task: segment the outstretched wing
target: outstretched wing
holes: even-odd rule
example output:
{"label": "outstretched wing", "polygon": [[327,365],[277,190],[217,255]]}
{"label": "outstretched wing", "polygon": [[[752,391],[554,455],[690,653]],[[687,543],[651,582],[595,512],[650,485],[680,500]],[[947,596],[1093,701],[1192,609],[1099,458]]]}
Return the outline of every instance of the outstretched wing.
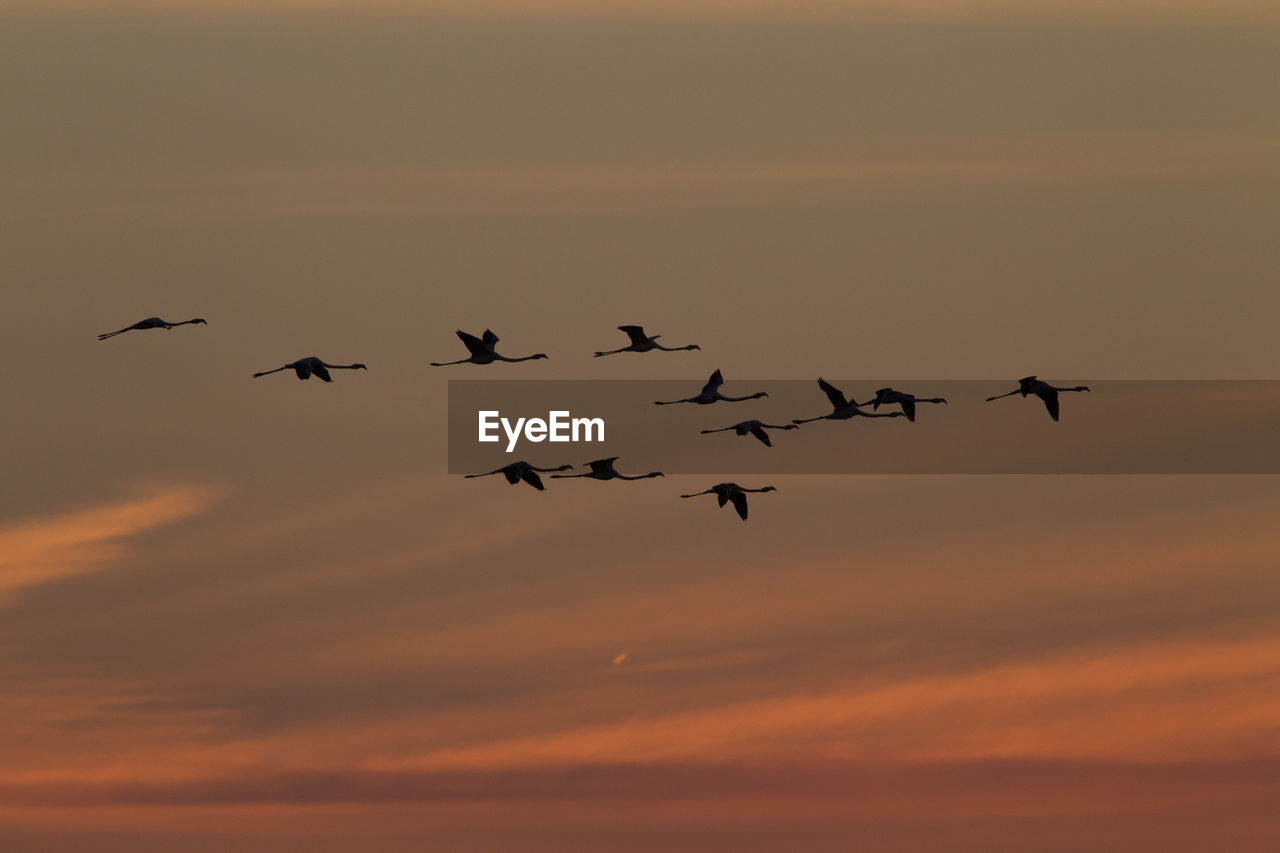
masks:
{"label": "outstretched wing", "polygon": [[708,381],[704,386],[701,393],[705,395],[715,394],[723,384],[724,380],[720,369],[717,369],[710,377]]}
{"label": "outstretched wing", "polygon": [[499,341],[498,336],[488,329],[486,329],[483,335],[483,341],[485,345],[491,348]]}
{"label": "outstretched wing", "polygon": [[489,351],[484,342],[474,336],[457,329],[456,334],[473,356],[482,356],[487,355]]}
{"label": "outstretched wing", "polygon": [[311,367],[311,371],[318,377],[325,382],[333,382],[332,378],[326,367],[322,364],[315,364]]}
{"label": "outstretched wing", "polygon": [[647,343],[648,337],[645,333],[643,327],[635,325],[624,325],[617,328],[628,336],[632,345],[641,345]]}
{"label": "outstretched wing", "polygon": [[772,446],[770,438],[765,430],[758,424],[750,427],[750,433],[767,446]]}
{"label": "outstretched wing", "polygon": [[616,461],[619,457],[616,456],[605,459],[594,460],[588,463],[593,473],[608,473],[612,467],[612,463]]}
{"label": "outstretched wing", "polygon": [[308,380],[312,374],[312,368],[310,364],[304,361],[302,361],[295,363],[294,368],[297,377],[301,380]]}
{"label": "outstretched wing", "polygon": [[1047,388],[1039,388],[1035,393],[1042,399],[1049,414],[1054,421],[1059,421],[1059,399],[1057,389]]}
{"label": "outstretched wing", "polygon": [[745,521],[748,516],[748,511],[747,498],[745,494],[741,492],[737,492],[732,495],[731,499],[738,514]]}
{"label": "outstretched wing", "polygon": [[524,481],[538,490],[542,492],[545,488],[541,479],[537,473],[530,468],[525,468],[522,478]]}
{"label": "outstretched wing", "polygon": [[501,469],[509,484],[514,485],[518,484],[521,479],[521,473],[519,463],[506,466]]}
{"label": "outstretched wing", "polygon": [[916,409],[914,400],[908,397],[904,396],[899,402],[904,413],[910,422],[915,422],[915,417]]}
{"label": "outstretched wing", "polygon": [[817,382],[832,404],[833,409],[838,409],[848,405],[848,401],[843,392],[820,377]]}

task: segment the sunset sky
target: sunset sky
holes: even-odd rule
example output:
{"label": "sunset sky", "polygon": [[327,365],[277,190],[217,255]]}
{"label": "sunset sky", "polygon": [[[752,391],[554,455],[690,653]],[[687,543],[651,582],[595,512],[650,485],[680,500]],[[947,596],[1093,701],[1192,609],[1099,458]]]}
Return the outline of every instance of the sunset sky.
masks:
{"label": "sunset sky", "polygon": [[[709,499],[678,500],[713,483],[697,476],[625,482],[552,481],[545,492],[445,474],[448,378],[651,379],[866,377],[945,379],[1279,379],[1280,5],[1252,0],[794,2],[281,0],[0,0],[0,281],[4,284],[0,526],[0,848],[17,851],[1261,850],[1280,848],[1280,482],[1269,476],[775,476],[745,524]],[[511,353],[548,352],[544,362],[429,368],[464,354],[452,331],[491,328]],[[618,324],[635,323],[701,351],[591,358],[622,343]],[[250,375],[310,355],[370,367],[321,382]],[[94,338],[150,315],[209,324]],[[531,462],[582,464],[591,454],[542,448]]]}

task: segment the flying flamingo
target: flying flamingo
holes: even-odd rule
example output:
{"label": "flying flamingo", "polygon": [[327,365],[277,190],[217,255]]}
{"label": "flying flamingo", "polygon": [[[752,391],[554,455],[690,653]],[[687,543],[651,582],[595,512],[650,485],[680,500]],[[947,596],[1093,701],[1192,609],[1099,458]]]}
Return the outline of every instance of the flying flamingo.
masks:
{"label": "flying flamingo", "polygon": [[793,424],[801,424],[823,419],[841,420],[852,418],[856,416],[872,418],[899,417],[905,416],[902,412],[871,414],[861,410],[862,405],[851,399],[847,399],[841,391],[820,377],[817,382],[831,402],[833,410],[830,414],[804,419],[793,419]]}
{"label": "flying flamingo", "polygon": [[652,472],[647,474],[634,476],[626,476],[618,473],[614,468],[613,464],[619,457],[615,456],[610,458],[595,460],[587,463],[590,471],[579,474],[568,475],[560,474],[552,474],[551,478],[573,478],[586,477],[601,480],[619,479],[624,480],[637,480],[665,476],[660,472]]}
{"label": "flying flamingo", "polygon": [[137,330],[161,328],[168,330],[180,325],[193,324],[208,324],[205,319],[199,318],[173,323],[168,322],[158,317],[150,317],[117,331],[98,335],[98,340],[104,340],[131,330]]}
{"label": "flying flamingo", "polygon": [[877,389],[875,398],[871,403],[873,410],[877,410],[880,405],[888,405],[896,403],[900,405],[902,411],[910,422],[915,422],[915,407],[917,403],[934,403],[947,404],[946,398],[919,398],[909,393],[901,392],[888,387]]}
{"label": "flying flamingo", "polygon": [[666,351],[699,350],[699,346],[695,344],[679,347],[666,347],[655,342],[661,335],[646,336],[643,327],[635,325],[624,325],[616,328],[628,335],[631,342],[628,346],[610,351],[596,352],[594,357],[599,357],[624,352],[636,352],[641,353],[656,350]]}
{"label": "flying flamingo", "polygon": [[362,364],[340,365],[329,364],[314,356],[301,359],[270,371],[254,373],[253,378],[259,377],[286,370],[293,369],[300,380],[307,380],[314,374],[327,383],[333,381],[328,371],[332,369],[367,369],[366,365]]}
{"label": "flying flamingo", "polygon": [[755,437],[764,444],[771,447],[772,443],[766,431],[768,429],[794,430],[799,428],[796,424],[780,425],[767,424],[755,419],[751,419],[720,429],[703,429],[700,434],[706,434],[733,430],[739,436],[745,436],[749,434]]}
{"label": "flying flamingo", "polygon": [[1091,389],[1087,386],[1063,387],[1055,387],[1033,376],[1029,376],[1019,380],[1019,388],[1008,393],[987,398],[987,402],[1020,393],[1023,399],[1032,394],[1036,395],[1043,401],[1048,412],[1055,422],[1059,421],[1059,407],[1058,392],[1087,392]]}
{"label": "flying flamingo", "polygon": [[702,492],[691,494],[681,495],[682,498],[689,498],[701,495],[713,493],[718,497],[718,506],[722,507],[731,500],[741,519],[745,521],[748,517],[748,507],[746,493],[753,492],[765,492],[776,491],[776,487],[768,486],[757,489],[745,488],[731,482],[718,484]]}
{"label": "flying flamingo", "polygon": [[766,392],[758,392],[752,395],[741,397],[727,397],[720,394],[719,389],[724,381],[721,371],[717,369],[711,376],[698,395],[694,397],[670,401],[655,401],[654,405],[665,405],[679,403],[710,404],[719,401],[733,402],[742,401],[768,396]]}
{"label": "flying flamingo", "polygon": [[522,480],[539,491],[543,491],[545,487],[537,472],[553,472],[572,469],[572,465],[567,464],[552,468],[536,467],[525,461],[519,461],[507,465],[493,471],[481,474],[467,474],[464,478],[474,478],[487,476],[502,473],[511,485],[516,485]]}
{"label": "flying flamingo", "polygon": [[446,363],[431,363],[431,366],[445,366],[466,363],[485,365],[498,361],[513,362],[549,358],[546,354],[541,353],[519,358],[509,358],[496,353],[495,346],[500,338],[490,330],[486,329],[481,339],[457,329],[456,334],[472,355],[468,358]]}

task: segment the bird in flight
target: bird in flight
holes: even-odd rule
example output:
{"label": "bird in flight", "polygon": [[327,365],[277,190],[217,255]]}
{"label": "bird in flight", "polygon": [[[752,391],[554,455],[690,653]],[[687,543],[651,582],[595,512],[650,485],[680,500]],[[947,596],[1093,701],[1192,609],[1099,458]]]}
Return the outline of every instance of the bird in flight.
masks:
{"label": "bird in flight", "polygon": [[476,478],[502,473],[511,485],[517,485],[522,480],[539,491],[543,491],[545,487],[537,472],[555,472],[574,468],[568,464],[550,468],[536,467],[525,461],[517,461],[490,472],[479,474],[467,474],[464,478]]}
{"label": "bird in flight", "polygon": [[1055,422],[1059,421],[1059,392],[1090,392],[1089,386],[1059,387],[1053,386],[1032,376],[1019,379],[1019,388],[1007,393],[987,398],[987,402],[1020,393],[1023,399],[1032,394],[1038,396],[1043,402],[1050,416]]}
{"label": "bird in flight", "polygon": [[767,424],[753,418],[721,429],[707,429],[701,430],[701,434],[707,434],[725,431],[735,431],[738,436],[752,435],[765,445],[771,447],[772,443],[766,431],[770,429],[791,430],[800,428],[796,424],[780,425]]}
{"label": "bird in flight", "polygon": [[595,352],[595,357],[599,357],[624,352],[648,352],[653,350],[670,351],[693,350],[700,350],[699,346],[695,344],[679,347],[666,347],[656,342],[661,335],[646,336],[643,327],[635,325],[624,325],[617,328],[628,336],[631,342],[628,346],[610,351]]}
{"label": "bird in flight", "polygon": [[466,363],[485,365],[498,361],[513,362],[549,358],[546,354],[541,353],[519,358],[509,358],[496,353],[495,346],[500,338],[490,330],[486,329],[481,339],[460,330],[455,331],[457,336],[471,353],[470,357],[453,362],[439,363],[431,363],[431,366],[445,366]]}
{"label": "bird in flight", "polygon": [[768,486],[756,489],[745,488],[731,482],[725,482],[716,485],[702,492],[681,495],[682,498],[689,498],[706,494],[715,494],[718,500],[718,504],[721,508],[728,502],[732,502],[740,518],[745,521],[748,517],[748,507],[746,493],[755,492],[767,492],[776,491],[776,487]]}
{"label": "bird in flight", "polygon": [[585,477],[600,480],[620,479],[625,480],[637,480],[665,476],[660,472],[652,472],[644,475],[628,476],[620,474],[615,470],[613,464],[619,457],[615,456],[604,459],[595,460],[588,463],[589,471],[578,474],[552,474],[551,478],[574,478]]}
{"label": "bird in flight", "polygon": [[340,365],[329,364],[314,356],[301,359],[270,371],[254,373],[253,377],[255,378],[286,370],[293,369],[300,380],[307,380],[314,374],[327,383],[333,381],[328,371],[334,369],[367,369],[366,365],[362,364]]}
{"label": "bird in flight", "polygon": [[920,398],[908,393],[897,391],[891,388],[876,389],[876,397],[871,402],[873,410],[877,410],[881,404],[888,405],[896,403],[900,405],[902,411],[910,422],[915,422],[916,403],[934,403],[947,404],[946,398]]}
{"label": "bird in flight", "polygon": [[840,420],[852,418],[856,416],[872,418],[903,417],[903,412],[872,414],[862,411],[860,407],[867,404],[859,404],[855,400],[849,399],[838,389],[820,377],[817,382],[831,403],[833,411],[829,414],[805,419],[793,419],[793,424],[801,424],[824,419]]}
{"label": "bird in flight", "polygon": [[177,326],[189,324],[208,324],[204,318],[197,318],[185,321],[170,323],[158,317],[152,317],[140,321],[122,329],[113,332],[97,335],[99,341],[104,340],[131,330],[137,330],[163,328],[167,330]]}
{"label": "bird in flight", "polygon": [[728,397],[720,394],[719,389],[724,381],[721,371],[717,369],[711,376],[698,395],[693,397],[670,401],[655,401],[654,405],[664,405],[680,403],[709,404],[719,401],[733,402],[742,401],[768,396],[766,391],[742,397]]}

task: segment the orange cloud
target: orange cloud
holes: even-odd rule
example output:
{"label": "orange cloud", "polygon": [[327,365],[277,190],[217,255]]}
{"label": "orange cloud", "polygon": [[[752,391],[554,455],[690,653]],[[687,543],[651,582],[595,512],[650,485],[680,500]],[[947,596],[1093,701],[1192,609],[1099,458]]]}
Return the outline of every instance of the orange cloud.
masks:
{"label": "orange cloud", "polygon": [[799,754],[824,759],[894,761],[972,760],[994,758],[1149,761],[1229,758],[1254,756],[1280,716],[1280,636],[1231,641],[1142,644],[1102,653],[1075,652],[1026,663],[997,665],[961,674],[937,674],[854,686],[823,693],[730,703],[708,708],[509,739],[377,763],[379,767],[498,767],[622,762],[775,760]]}
{"label": "orange cloud", "polygon": [[224,488],[207,486],[180,486],[148,490],[134,498],[55,516],[17,521],[0,528],[0,602],[20,589],[70,575],[91,571],[130,552],[125,540],[146,532],[202,513],[226,492]]}

